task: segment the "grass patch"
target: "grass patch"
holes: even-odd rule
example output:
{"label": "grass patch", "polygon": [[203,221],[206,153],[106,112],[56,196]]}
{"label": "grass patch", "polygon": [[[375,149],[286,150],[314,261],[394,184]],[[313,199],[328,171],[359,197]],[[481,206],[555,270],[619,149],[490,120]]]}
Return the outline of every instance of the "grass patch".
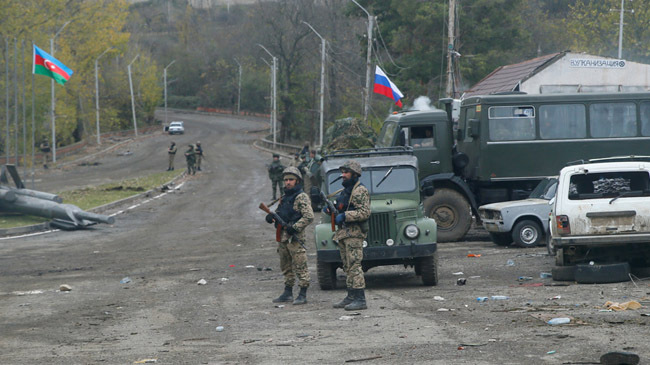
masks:
{"label": "grass patch", "polygon": [[[136,195],[154,188],[158,187],[171,180],[175,177],[182,174],[184,170],[180,169],[174,171],[162,172],[138,178],[124,180],[99,186],[67,191],[57,194],[62,198],[64,203],[76,205],[82,209],[86,210]],[[41,223],[50,220],[45,218],[15,214],[11,213],[0,214],[0,228],[10,228]]]}

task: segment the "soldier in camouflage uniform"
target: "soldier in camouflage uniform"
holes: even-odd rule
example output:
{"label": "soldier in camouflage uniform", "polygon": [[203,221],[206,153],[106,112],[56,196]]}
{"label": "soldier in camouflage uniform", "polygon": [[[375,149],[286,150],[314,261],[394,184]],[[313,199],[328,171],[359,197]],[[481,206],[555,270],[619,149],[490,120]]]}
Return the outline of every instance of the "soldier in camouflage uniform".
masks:
{"label": "soldier in camouflage uniform", "polygon": [[272,183],[272,189],[273,193],[272,198],[274,201],[276,198],[276,186],[278,191],[279,189],[282,195],[282,173],[285,168],[281,163],[279,159],[279,154],[273,154],[273,161],[268,167],[268,175]]}
{"label": "soldier in camouflage uniform", "polygon": [[188,145],[188,150],[186,150],[184,154],[186,158],[187,166],[188,172],[187,170],[188,175],[190,174],[194,175],[196,173],[195,162],[195,147],[192,143]]}
{"label": "soldier in camouflage uniform", "polygon": [[171,144],[169,148],[168,149],[168,156],[169,162],[167,171],[171,171],[174,170],[174,161],[177,150],[175,143],[176,142],[171,142]]}
{"label": "soldier in camouflage uniform", "polygon": [[336,223],[340,228],[335,232],[334,239],[338,244],[344,270],[347,276],[346,281],[348,294],[341,302],[334,304],[334,308],[343,308],[347,310],[359,310],[367,308],[365,296],[365,282],[361,263],[363,259],[363,242],[366,238],[368,229],[368,220],[370,216],[370,196],[366,187],[359,182],[362,171],[360,164],[352,159],[344,163],[340,168],[344,189],[337,198],[337,208],[340,212],[336,217]]}
{"label": "soldier in camouflage uniform", "polygon": [[[313,222],[314,217],[309,196],[303,192],[300,173],[295,167],[288,167],[282,172],[285,188],[276,213],[289,225],[283,228],[277,251],[280,256],[280,263],[285,285],[284,292],[277,298],[273,300],[274,303],[287,302],[293,301],[293,305],[307,304],[306,293],[310,283],[310,277],[307,265],[306,250],[304,246],[306,227]],[[296,277],[298,277],[300,290],[299,295],[293,300],[292,291]],[[267,223],[274,223],[273,215],[269,214],[266,218]]]}

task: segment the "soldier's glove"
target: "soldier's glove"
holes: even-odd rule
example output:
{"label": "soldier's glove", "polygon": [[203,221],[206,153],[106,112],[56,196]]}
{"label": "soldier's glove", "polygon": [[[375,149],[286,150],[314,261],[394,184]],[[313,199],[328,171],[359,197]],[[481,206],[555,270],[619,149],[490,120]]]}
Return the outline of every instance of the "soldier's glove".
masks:
{"label": "soldier's glove", "polygon": [[323,207],[322,212],[328,215],[331,214],[328,206],[326,205],[327,206]]}
{"label": "soldier's glove", "polygon": [[286,226],[286,231],[289,235],[293,235],[297,233],[299,233],[292,227],[294,226],[288,226],[287,228]]}
{"label": "soldier's glove", "polygon": [[265,218],[266,222],[270,224],[274,223],[273,222],[273,215],[269,213]]}
{"label": "soldier's glove", "polygon": [[335,219],[335,223],[338,225],[342,225],[345,221],[345,212],[338,214]]}

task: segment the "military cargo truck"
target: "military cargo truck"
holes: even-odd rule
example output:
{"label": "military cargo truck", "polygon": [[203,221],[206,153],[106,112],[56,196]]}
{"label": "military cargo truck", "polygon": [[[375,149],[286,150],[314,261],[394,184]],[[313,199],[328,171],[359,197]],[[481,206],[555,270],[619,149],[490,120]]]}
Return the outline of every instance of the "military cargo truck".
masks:
{"label": "military cargo truck", "polygon": [[538,95],[517,94],[473,96],[463,100],[460,107],[460,114],[456,132],[451,116],[452,99],[441,99],[446,110],[410,111],[395,113],[387,118],[378,139],[377,147],[400,146],[411,146],[419,162],[419,177],[421,186],[432,183],[436,191],[432,197],[424,197],[425,213],[437,221],[439,242],[462,240],[471,225],[473,213],[477,218],[479,205],[502,201],[525,199],[542,178],[556,175],[567,162],[619,155],[646,155],[650,148],[650,93],[597,93]]}
{"label": "military cargo truck", "polygon": [[[338,151],[326,157],[321,166],[321,178],[320,188],[312,187],[312,202],[323,203],[319,197],[321,192],[335,205],[334,199],[342,187],[339,168],[346,160],[353,159],[361,165],[363,171],[360,181],[368,189],[371,199],[371,215],[369,220],[367,237],[364,242],[362,267],[365,272],[373,267],[388,265],[401,265],[414,268],[416,275],[420,275],[424,285],[436,285],[438,280],[437,272],[438,264],[436,237],[436,224],[434,220],[425,216],[421,201],[421,195],[427,196],[434,193],[429,185],[421,193],[417,174],[418,162],[410,147],[395,147],[391,148]],[[315,228],[315,243],[317,251],[317,270],[319,286],[323,289],[335,289],[337,285],[336,271],[342,264],[337,243],[333,239],[334,231],[341,228],[335,227],[331,221],[332,217],[323,213],[320,222]]]}

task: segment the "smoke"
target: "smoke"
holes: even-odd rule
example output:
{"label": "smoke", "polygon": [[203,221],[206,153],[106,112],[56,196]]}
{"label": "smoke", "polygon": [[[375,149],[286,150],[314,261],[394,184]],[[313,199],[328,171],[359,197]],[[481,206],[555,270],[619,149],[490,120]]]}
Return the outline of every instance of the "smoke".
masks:
{"label": "smoke", "polygon": [[414,100],[412,108],[409,109],[413,110],[424,111],[428,111],[439,110],[436,107],[431,105],[431,100],[429,97],[425,96],[419,96]]}

